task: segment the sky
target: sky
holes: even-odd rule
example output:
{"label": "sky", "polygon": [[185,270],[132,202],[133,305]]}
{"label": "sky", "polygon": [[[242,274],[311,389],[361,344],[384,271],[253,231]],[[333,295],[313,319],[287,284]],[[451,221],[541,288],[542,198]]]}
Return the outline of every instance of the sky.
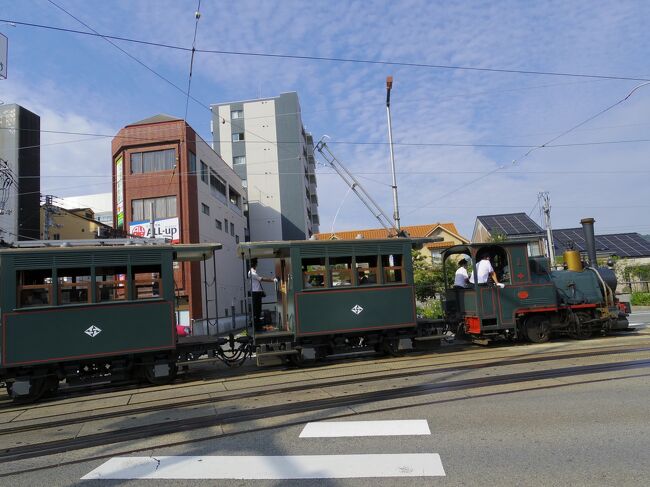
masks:
{"label": "sky", "polygon": [[[385,76],[394,76],[391,108],[401,225],[454,222],[464,236],[471,237],[476,215],[525,212],[541,224],[537,194],[542,191],[550,192],[553,228],[577,227],[582,217],[595,217],[597,233],[650,232],[649,210],[650,86],[641,86],[628,99],[589,121],[593,116],[622,100],[643,81],[499,72],[206,53],[196,53],[186,120],[205,140],[211,141],[209,104],[273,96],[295,90],[300,98],[303,122],[316,140],[328,134],[332,151],[388,214],[393,214],[385,94]],[[626,77],[650,80],[648,61],[650,2],[642,1],[402,1],[226,1],[202,0],[195,47],[203,49],[469,67]],[[8,78],[0,81],[0,103],[18,103],[41,115],[41,129],[72,134],[42,133],[41,152],[42,192],[62,197],[111,191],[111,136],[125,125],[162,112],[183,118],[186,107],[190,52],[116,41],[132,58],[101,38],[0,22],[0,32],[9,38]],[[0,19],[88,31],[79,20],[103,34],[191,48],[198,0],[155,1],[81,0],[0,0]],[[331,170],[319,163],[317,174],[321,231],[378,227],[376,220]],[[588,119],[584,124],[551,142],[560,147],[539,147]]]}

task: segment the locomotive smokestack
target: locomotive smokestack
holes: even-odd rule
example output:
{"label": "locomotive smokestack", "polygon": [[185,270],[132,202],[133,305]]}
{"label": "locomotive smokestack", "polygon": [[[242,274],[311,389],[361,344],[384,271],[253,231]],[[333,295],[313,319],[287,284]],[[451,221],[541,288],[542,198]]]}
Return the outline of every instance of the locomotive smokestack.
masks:
{"label": "locomotive smokestack", "polygon": [[587,256],[588,256],[590,267],[597,267],[596,252],[595,238],[594,229],[594,224],[595,220],[592,218],[583,218],[581,222],[585,239]]}

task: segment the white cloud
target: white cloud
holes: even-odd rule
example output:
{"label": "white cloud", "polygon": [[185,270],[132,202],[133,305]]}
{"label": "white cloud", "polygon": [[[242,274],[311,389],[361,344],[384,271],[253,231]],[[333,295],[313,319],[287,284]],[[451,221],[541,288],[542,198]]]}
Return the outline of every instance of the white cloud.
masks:
{"label": "white cloud", "polygon": [[[199,48],[313,55],[566,72],[643,75],[649,32],[645,25],[650,6],[642,2],[496,2],[482,3],[407,1],[262,2],[241,0],[235,4],[203,2],[197,41]],[[270,95],[293,90],[299,91],[304,122],[317,138],[327,133],[333,140],[387,142],[384,76],[394,74],[393,123],[395,141],[518,144],[540,144],[621,97],[636,83],[539,76],[200,54],[196,58],[192,93],[205,104]],[[647,170],[647,143],[540,149],[511,171],[497,173],[440,200],[436,198],[522,155],[524,149],[464,147],[395,147],[403,224],[452,220],[469,234],[477,214],[532,210],[538,190],[551,190],[554,226],[574,226],[582,216],[596,216],[600,229],[650,231],[646,207],[648,174],[626,172]],[[74,130],[113,133],[125,123],[161,112],[182,115],[186,103],[182,95],[99,39],[77,41],[89,51],[80,53],[79,79],[33,81],[20,89],[13,83],[14,94],[41,111],[45,126],[70,127]],[[105,2],[65,1],[65,6],[102,32],[189,46],[193,34],[195,2]],[[611,112],[557,143],[647,138],[650,87]],[[346,166],[368,179],[360,178],[387,212],[392,214],[388,151],[385,145],[332,145],[332,149]],[[81,174],[110,171],[109,140],[43,147],[44,170],[70,168]],[[179,85],[186,87],[189,53],[119,44]],[[335,176],[321,175],[318,181],[322,230],[328,230],[347,189]],[[345,201],[335,227],[341,229],[376,225],[375,220],[351,195]],[[190,103],[189,122],[208,140],[210,112]],[[39,20],[80,28],[73,20],[49,7],[31,13]],[[74,58],[65,63],[75,73]],[[68,80],[72,86],[59,93]]]}

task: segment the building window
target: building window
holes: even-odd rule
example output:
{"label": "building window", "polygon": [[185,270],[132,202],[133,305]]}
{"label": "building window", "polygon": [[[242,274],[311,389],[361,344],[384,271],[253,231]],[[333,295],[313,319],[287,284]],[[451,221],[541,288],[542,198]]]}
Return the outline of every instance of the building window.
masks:
{"label": "building window", "polygon": [[244,156],[234,156],[233,159],[233,165],[242,165],[246,163],[246,157]]}
{"label": "building window", "polygon": [[151,205],[153,202],[154,214],[154,219],[156,220],[177,217],[176,196],[168,196],[163,197],[132,200],[132,213],[131,217],[132,221],[151,220]]}
{"label": "building window", "polygon": [[232,222],[230,222],[230,232],[231,236],[234,236],[235,235],[234,230],[234,223]]}
{"label": "building window", "polygon": [[240,243],[240,239],[238,235],[235,235],[236,244],[239,244]]}
{"label": "building window", "polygon": [[227,234],[229,228],[229,224],[228,219],[224,219],[224,230]]}
{"label": "building window", "polygon": [[202,213],[206,215],[210,215],[210,210],[209,206],[203,203],[201,203],[201,207]]}
{"label": "building window", "polygon": [[212,191],[219,193],[225,198],[226,196],[226,182],[213,171],[210,171],[210,186]]}
{"label": "building window", "polygon": [[231,113],[231,119],[238,119],[243,118],[243,110],[232,110]]}
{"label": "building window", "polygon": [[237,133],[233,133],[232,136],[232,141],[235,142],[240,141],[244,141],[244,134],[243,132],[239,132]]}
{"label": "building window", "polygon": [[144,152],[139,152],[131,153],[131,174],[137,174],[155,172],[175,169],[176,163],[176,153],[174,149],[161,150]]}
{"label": "building window", "polygon": [[200,161],[201,169],[201,181],[208,183],[208,166],[202,161]]}
{"label": "building window", "polygon": [[222,230],[222,222],[220,220],[216,219],[215,220],[215,226],[218,230]]}
{"label": "building window", "polygon": [[230,203],[238,208],[241,208],[241,195],[231,187],[229,187],[229,199]]}
{"label": "building window", "polygon": [[195,174],[197,169],[196,164],[196,156],[193,152],[189,152],[189,156],[188,169],[190,174]]}

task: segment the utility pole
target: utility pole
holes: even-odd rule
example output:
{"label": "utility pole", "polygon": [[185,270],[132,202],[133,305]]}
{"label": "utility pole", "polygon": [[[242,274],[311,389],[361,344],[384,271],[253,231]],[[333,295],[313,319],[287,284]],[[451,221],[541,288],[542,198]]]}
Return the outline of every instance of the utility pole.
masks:
{"label": "utility pole", "polygon": [[152,200],[149,205],[150,211],[150,223],[151,233],[150,238],[156,238],[155,227],[154,205],[154,203]]}
{"label": "utility pole", "polygon": [[45,195],[44,214],[45,212],[44,219],[44,225],[43,240],[50,240],[50,228],[53,224],[52,215],[52,209],[53,195]]}
{"label": "utility pole", "polygon": [[553,268],[555,264],[555,257],[553,237],[551,224],[550,209],[551,211],[550,202],[550,197],[549,192],[540,192],[537,198],[543,202],[542,209],[545,219],[545,225],[547,233],[548,256],[550,260],[551,268]]}
{"label": "utility pole", "polygon": [[393,214],[394,224],[399,233],[401,230],[399,212],[397,187],[395,167],[392,131],[392,127],[390,107],[390,97],[393,81],[392,76],[388,76],[386,80],[386,102],[388,125],[388,130],[391,166],[392,178],[392,184],[393,200],[394,212]]}

